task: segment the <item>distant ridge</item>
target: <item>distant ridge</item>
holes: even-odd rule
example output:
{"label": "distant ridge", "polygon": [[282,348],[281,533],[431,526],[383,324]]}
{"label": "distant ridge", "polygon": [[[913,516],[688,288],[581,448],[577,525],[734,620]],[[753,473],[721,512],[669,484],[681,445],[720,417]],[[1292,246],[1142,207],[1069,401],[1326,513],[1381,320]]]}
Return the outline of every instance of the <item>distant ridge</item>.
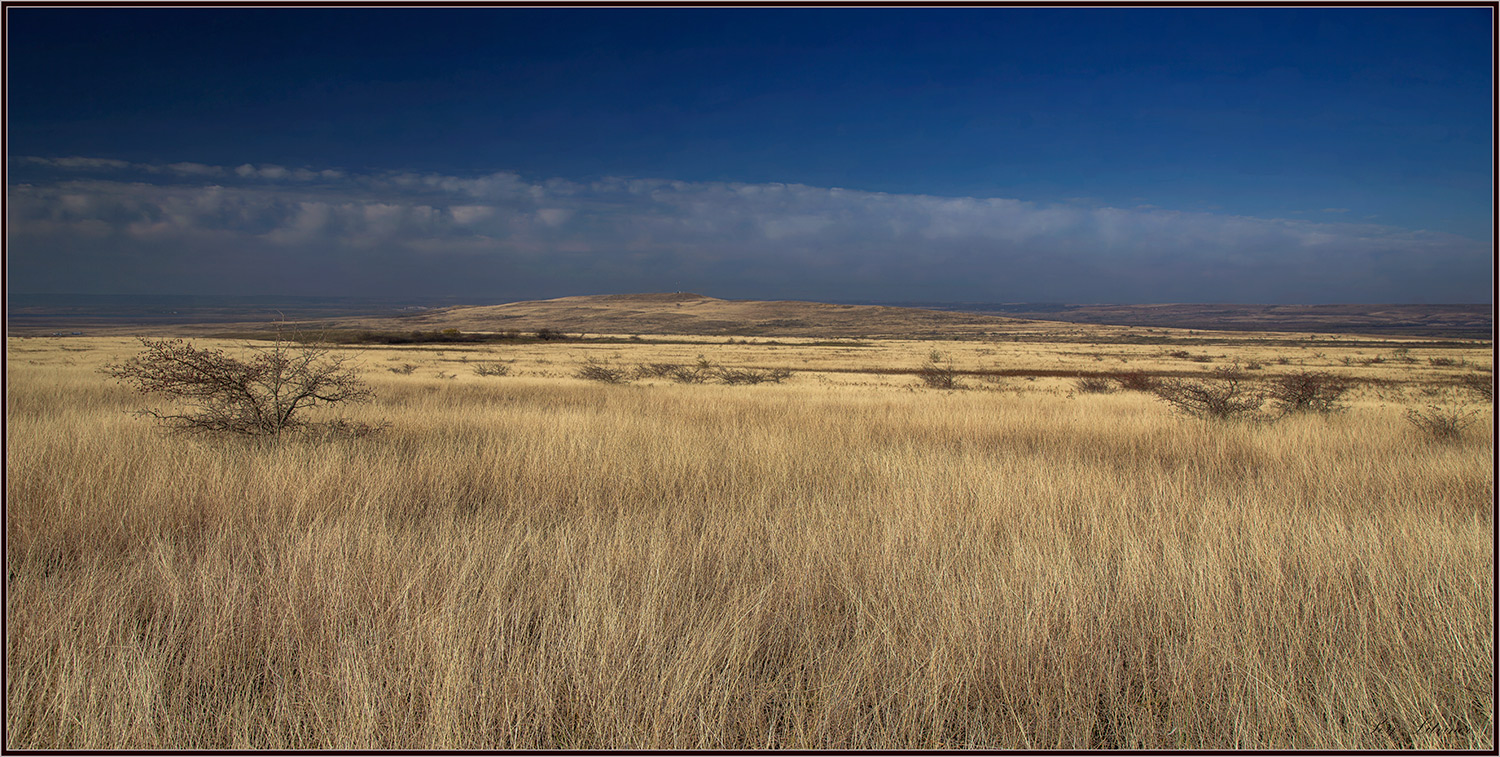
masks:
{"label": "distant ridge", "polygon": [[834,304],[799,301],[726,300],[693,293],[677,292],[578,296],[477,307],[455,307],[433,310],[400,319],[405,328],[457,328],[468,331],[531,331],[545,327],[572,333],[835,337],[916,337],[969,336],[1000,333],[1023,322],[1013,318],[887,306]]}
{"label": "distant ridge", "polygon": [[299,327],[391,331],[458,329],[473,332],[534,332],[544,328],[573,334],[737,336],[837,338],[934,338],[1015,337],[1021,333],[1066,332],[1072,340],[1137,328],[1180,330],[1361,334],[1377,337],[1427,337],[1487,340],[1493,339],[1493,305],[1226,305],[1222,304],[1074,305],[1051,303],[935,303],[863,304],[798,301],[725,300],[688,291],[574,296],[487,306],[449,305],[411,300],[399,307],[389,301],[330,298],[271,303],[255,298],[204,298],[184,304],[151,298],[120,303],[48,301],[47,297],[8,303],[7,331],[18,337],[81,330],[89,334],[202,334],[265,331],[282,319]]}

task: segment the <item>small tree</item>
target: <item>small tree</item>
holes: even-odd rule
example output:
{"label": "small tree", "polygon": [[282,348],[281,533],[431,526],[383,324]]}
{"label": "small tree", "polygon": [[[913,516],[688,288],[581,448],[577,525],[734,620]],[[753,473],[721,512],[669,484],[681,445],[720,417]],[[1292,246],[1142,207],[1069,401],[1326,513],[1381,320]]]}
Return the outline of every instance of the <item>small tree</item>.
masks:
{"label": "small tree", "polygon": [[1231,367],[1224,366],[1214,369],[1207,380],[1198,381],[1171,379],[1160,382],[1152,391],[1160,399],[1177,409],[1196,417],[1222,419],[1250,416],[1259,411],[1265,400],[1264,394],[1254,389],[1237,366]]}
{"label": "small tree", "polygon": [[247,436],[276,436],[289,431],[318,428],[360,434],[368,432],[372,427],[338,421],[320,424],[309,423],[302,412],[320,405],[368,401],[373,395],[344,357],[310,344],[292,344],[279,335],[271,347],[257,348],[249,361],[235,358],[218,349],[199,349],[181,339],[141,339],[145,351],[122,363],[105,365],[104,372],[146,394],[160,395],[183,402],[187,407],[175,412],[142,411],[170,427],[184,431],[233,434]]}

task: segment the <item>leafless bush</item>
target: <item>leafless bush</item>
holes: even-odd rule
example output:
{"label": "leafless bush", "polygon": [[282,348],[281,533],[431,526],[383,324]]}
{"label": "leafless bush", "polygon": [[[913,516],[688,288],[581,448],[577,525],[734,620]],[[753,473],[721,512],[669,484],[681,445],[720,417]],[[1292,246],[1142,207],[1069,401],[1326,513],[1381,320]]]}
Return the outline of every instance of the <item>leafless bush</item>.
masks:
{"label": "leafless bush", "polygon": [[668,378],[676,371],[682,367],[679,363],[665,363],[659,362],[657,363],[648,363],[638,365],[635,370],[635,374],[637,378]]}
{"label": "leafless bush", "polygon": [[473,369],[476,375],[484,377],[498,377],[508,375],[511,369],[511,365],[500,362],[486,362],[474,364]]}
{"label": "leafless bush", "polygon": [[958,379],[958,374],[950,362],[944,361],[942,354],[935,350],[930,353],[928,360],[918,372],[918,376],[928,388],[952,390],[965,388]]}
{"label": "leafless bush", "polygon": [[1272,384],[1270,396],[1283,414],[1303,412],[1331,413],[1340,409],[1339,400],[1352,386],[1346,378],[1323,372],[1300,371],[1278,377]]}
{"label": "leafless bush", "polygon": [[791,371],[787,369],[764,370],[744,368],[740,369],[721,368],[716,371],[716,377],[725,384],[742,384],[779,383],[790,377]]}
{"label": "leafless bush", "polygon": [[753,369],[735,368],[719,368],[714,375],[723,383],[732,385],[745,384],[758,384],[770,380],[767,372]]}
{"label": "leafless bush", "polygon": [[140,339],[145,351],[124,362],[105,365],[104,372],[146,394],[161,395],[184,403],[186,408],[176,412],[142,411],[169,427],[188,432],[232,434],[247,436],[276,436],[286,432],[304,430],[331,433],[355,430],[357,425],[339,421],[317,424],[306,421],[302,412],[316,406],[369,401],[373,396],[346,358],[308,343],[293,344],[279,336],[272,346],[257,348],[253,357],[244,361],[216,349],[199,349],[181,339]]}
{"label": "leafless bush", "polygon": [[400,375],[411,375],[417,367],[415,364],[408,363],[404,363],[399,367],[391,367],[387,368],[393,373]]}
{"label": "leafless bush", "polygon": [[1405,419],[1430,439],[1441,442],[1453,442],[1459,440],[1467,429],[1478,419],[1479,411],[1473,408],[1464,408],[1451,403],[1425,405],[1423,408],[1412,408],[1405,411]]}
{"label": "leafless bush", "polygon": [[623,382],[628,378],[626,370],[611,365],[590,357],[585,364],[581,366],[575,375],[579,378],[613,384],[618,384]]}
{"label": "leafless bush", "polygon": [[680,365],[674,368],[669,374],[670,378],[679,383],[690,384],[703,383],[707,381],[714,371],[714,367],[710,362],[700,355],[694,365]]}
{"label": "leafless bush", "polygon": [[1079,378],[1074,384],[1076,390],[1080,393],[1091,393],[1096,394],[1111,393],[1115,391],[1115,383],[1105,377],[1093,376]]}
{"label": "leafless bush", "polygon": [[1207,380],[1170,379],[1160,382],[1152,391],[1160,399],[1178,410],[1197,417],[1216,419],[1247,418],[1257,413],[1264,403],[1265,395],[1253,387],[1237,366],[1223,366],[1213,370]]}
{"label": "leafless bush", "polygon": [[1117,374],[1115,378],[1121,389],[1130,391],[1151,392],[1156,388],[1159,382],[1156,378],[1143,371],[1131,371]]}
{"label": "leafless bush", "polygon": [[1469,373],[1459,379],[1459,384],[1487,403],[1493,404],[1494,379],[1492,375],[1486,375],[1478,373]]}

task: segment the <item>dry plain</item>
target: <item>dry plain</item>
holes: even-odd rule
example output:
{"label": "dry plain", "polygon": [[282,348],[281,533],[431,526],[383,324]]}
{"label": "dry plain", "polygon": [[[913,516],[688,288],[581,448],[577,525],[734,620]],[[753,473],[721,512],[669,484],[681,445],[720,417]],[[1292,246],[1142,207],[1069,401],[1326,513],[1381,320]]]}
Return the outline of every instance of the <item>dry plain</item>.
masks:
{"label": "dry plain", "polygon": [[[167,434],[131,412],[153,404],[98,372],[141,347],[129,337],[8,338],[6,480],[7,748],[100,749],[937,748],[1494,749],[1494,500],[1492,406],[1459,383],[1467,376],[1493,377],[1491,343],[1131,329],[1042,325],[963,340],[620,334],[618,339],[347,346],[377,399],[332,413],[389,426],[365,438],[252,442]],[[1326,371],[1357,380],[1342,412],[1248,422],[1186,418],[1144,391],[1079,392],[1077,378],[1130,372],[1190,377],[1236,362],[1260,383],[1295,370]],[[719,365],[793,371],[784,383],[747,386],[637,378],[615,386],[577,378],[581,364],[693,363],[700,357]],[[1403,416],[1431,405],[1472,412],[1476,422],[1454,440],[1432,440]],[[957,371],[965,390],[930,390],[916,373],[934,357]],[[478,376],[476,365],[504,363],[506,376]]]}

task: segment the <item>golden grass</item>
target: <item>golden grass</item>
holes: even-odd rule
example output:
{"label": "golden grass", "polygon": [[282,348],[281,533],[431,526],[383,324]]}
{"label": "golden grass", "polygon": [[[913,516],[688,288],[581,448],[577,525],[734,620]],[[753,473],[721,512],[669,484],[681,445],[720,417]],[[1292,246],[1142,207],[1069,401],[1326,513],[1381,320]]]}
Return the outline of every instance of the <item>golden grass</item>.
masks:
{"label": "golden grass", "polygon": [[[1490,410],[1460,443],[1426,443],[1400,416],[1420,384],[1367,388],[1349,412],[1259,425],[1185,420],[1143,394],[1070,395],[1065,379],[972,384],[992,391],[910,391],[912,375],[835,372],[834,367],[917,367],[934,346],[961,364],[1051,365],[1079,347],[883,342],[869,348],[530,345],[509,350],[366,350],[362,360],[381,400],[349,416],[393,422],[387,433],[359,440],[254,444],[166,436],[128,412],[143,402],[93,369],[134,350],[127,340],[70,340],[72,354],[13,339],[7,389],[7,747],[12,748],[1127,748],[1494,749],[1493,441]],[[826,369],[777,386],[594,385],[569,377],[583,358],[689,360],[700,352],[719,363]],[[462,360],[515,359],[514,376],[479,378]],[[1347,368],[1429,379],[1445,374],[1424,363]],[[1177,365],[1146,346],[1129,363]],[[405,359],[421,366],[408,377],[384,369]]]}

